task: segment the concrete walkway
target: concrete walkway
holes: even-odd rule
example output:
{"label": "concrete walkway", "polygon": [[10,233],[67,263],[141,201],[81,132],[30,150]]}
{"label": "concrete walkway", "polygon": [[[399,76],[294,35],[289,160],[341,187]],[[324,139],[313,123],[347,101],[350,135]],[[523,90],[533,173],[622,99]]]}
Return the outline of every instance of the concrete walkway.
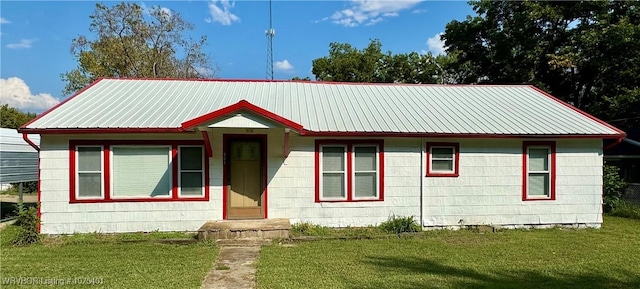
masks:
{"label": "concrete walkway", "polygon": [[205,278],[200,289],[230,289],[234,288],[243,289],[251,289],[256,288],[256,267],[254,263],[257,259],[260,251],[261,242],[232,242],[221,244],[217,260],[212,269]]}

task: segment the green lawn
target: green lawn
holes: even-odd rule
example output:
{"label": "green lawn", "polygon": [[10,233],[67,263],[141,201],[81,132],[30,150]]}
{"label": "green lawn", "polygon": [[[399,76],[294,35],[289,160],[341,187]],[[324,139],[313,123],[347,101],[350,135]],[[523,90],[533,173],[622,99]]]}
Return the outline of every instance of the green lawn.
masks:
{"label": "green lawn", "polygon": [[[56,288],[62,285],[67,288],[198,288],[207,273],[211,269],[218,250],[212,243],[202,242],[186,244],[171,244],[161,243],[156,240],[171,237],[185,237],[185,234],[169,234],[155,233],[149,234],[103,235],[93,234],[72,236],[60,238],[46,238],[43,243],[26,247],[15,247],[7,243],[10,236],[15,233],[15,225],[0,231],[1,242],[1,288],[26,288],[23,286],[9,285],[11,278],[34,277],[36,279],[25,279],[25,282],[57,282]],[[76,283],[94,282],[99,284],[90,286]],[[32,285],[26,287],[37,288]]]}
{"label": "green lawn", "polygon": [[422,238],[300,242],[291,247],[275,245],[262,248],[258,265],[257,280],[259,288],[599,288],[640,288],[640,220],[606,217],[602,229],[583,229],[577,230],[559,229],[537,230],[505,230],[494,233],[481,234],[469,231],[449,231],[427,232]]}

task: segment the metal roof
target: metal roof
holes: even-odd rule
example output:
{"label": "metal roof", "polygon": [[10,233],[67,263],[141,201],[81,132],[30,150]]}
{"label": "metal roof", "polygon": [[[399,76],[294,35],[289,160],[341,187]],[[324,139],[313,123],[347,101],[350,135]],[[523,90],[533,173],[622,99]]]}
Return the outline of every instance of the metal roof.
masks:
{"label": "metal roof", "polygon": [[124,79],[101,79],[23,128],[23,132],[42,132],[47,129],[130,129],[181,128],[182,123],[233,105],[242,100],[302,126],[306,132],[441,134],[507,135],[577,135],[620,136],[624,133],[558,100],[534,87],[525,85],[426,85],[334,83],[277,81],[198,80]]}

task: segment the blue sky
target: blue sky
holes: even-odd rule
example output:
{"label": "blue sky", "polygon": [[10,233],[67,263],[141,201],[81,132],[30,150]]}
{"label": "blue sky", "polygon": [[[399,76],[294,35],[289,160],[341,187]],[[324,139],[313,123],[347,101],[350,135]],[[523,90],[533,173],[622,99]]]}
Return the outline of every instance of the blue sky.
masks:
{"label": "blue sky", "polygon": [[[276,34],[273,44],[275,79],[290,79],[295,76],[315,78],[311,73],[312,60],[327,55],[330,42],[349,43],[361,49],[369,43],[369,39],[381,39],[383,50],[398,53],[430,51],[435,54],[442,53],[442,45],[437,34],[443,32],[446,24],[454,19],[461,20],[474,12],[465,1],[431,1],[411,0],[389,1],[354,0],[350,1],[276,1],[272,2],[273,24]],[[79,35],[91,36],[88,31],[92,12],[96,2],[90,1],[1,1],[0,6],[0,103],[39,113],[67,97],[61,93],[65,85],[59,75],[76,67],[76,63],[70,52],[70,42]],[[219,68],[218,77],[225,79],[265,79],[266,73],[267,41],[264,33],[268,26],[269,1],[135,1],[142,6],[161,6],[181,15],[184,19],[196,26],[191,36],[207,35],[208,40],[205,50]],[[103,1],[106,5],[113,5],[119,2]]]}

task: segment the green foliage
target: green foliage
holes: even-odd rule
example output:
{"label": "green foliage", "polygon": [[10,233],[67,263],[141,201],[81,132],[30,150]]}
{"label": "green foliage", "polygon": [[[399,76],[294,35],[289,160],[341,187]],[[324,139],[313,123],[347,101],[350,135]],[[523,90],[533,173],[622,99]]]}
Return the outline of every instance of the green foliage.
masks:
{"label": "green foliage", "polygon": [[195,41],[186,33],[193,30],[194,26],[185,20],[175,11],[168,11],[159,6],[149,8],[148,12],[150,21],[145,18],[143,9],[138,4],[123,2],[110,7],[97,3],[95,11],[90,17],[91,21],[89,31],[95,34],[93,38],[82,35],[72,40],[71,50],[78,63],[78,67],[61,75],[62,80],[67,82],[64,93],[71,94],[79,90],[100,77],[139,77],[162,78],[198,78],[215,76],[215,69],[211,63],[208,55],[202,51],[206,41],[206,35]]}
{"label": "green foliage", "polygon": [[30,207],[27,209],[23,209],[19,210],[17,223],[20,228],[15,239],[11,242],[15,245],[21,246],[28,245],[36,243],[40,240],[40,236],[38,233],[38,226],[39,220],[37,214],[37,209],[34,207]]}
{"label": "green foliage", "polygon": [[454,81],[452,77],[457,74],[447,71],[446,67],[450,61],[450,56],[439,56],[435,57],[431,54],[419,54],[415,52],[403,54],[394,54],[390,52],[382,53],[382,43],[374,38],[366,48],[360,50],[346,43],[330,43],[329,55],[313,60],[312,71],[317,80],[326,81],[357,82],[388,83],[398,82],[405,83],[437,83]]}
{"label": "green foliage", "polygon": [[294,77],[290,80],[295,81],[310,81],[312,80],[308,77],[301,78],[297,76]]}
{"label": "green foliage", "polygon": [[610,215],[614,216],[623,217],[627,218],[640,219],[640,205],[631,203],[623,200],[618,200],[613,207],[609,213]]}
{"label": "green foliage", "polygon": [[617,205],[621,203],[621,197],[627,185],[621,177],[619,173],[619,168],[615,166],[607,165],[604,166],[603,183],[603,192],[604,212],[611,212]]}
{"label": "green foliage", "polygon": [[640,77],[640,22],[640,4],[635,1],[498,1],[483,0],[470,2],[476,14],[462,21],[455,20],[448,23],[443,36],[449,54],[456,54],[456,61],[451,67],[464,74],[460,81],[466,83],[512,84],[517,83],[534,84],[567,102],[623,129],[634,127],[640,124]]}
{"label": "green foliage", "polygon": [[291,231],[292,235],[297,236],[326,236],[330,234],[331,230],[330,228],[314,224],[307,222],[303,222],[299,223],[291,224]]}
{"label": "green foliage", "polygon": [[[38,182],[36,181],[32,181],[30,182],[24,182],[23,185],[23,194],[26,194],[37,193],[38,187]],[[6,190],[0,191],[0,194],[14,195],[18,195],[19,193],[19,183],[11,183],[10,186]]]}
{"label": "green foliage", "polygon": [[388,220],[381,223],[379,226],[382,230],[387,232],[396,234],[408,232],[418,232],[422,229],[416,221],[413,216],[407,216],[405,217],[393,215],[388,218]]}
{"label": "green foliage", "polygon": [[8,103],[0,106],[0,126],[3,128],[11,128],[16,129],[20,127],[37,116],[35,113],[23,112],[15,108],[9,107]]}

